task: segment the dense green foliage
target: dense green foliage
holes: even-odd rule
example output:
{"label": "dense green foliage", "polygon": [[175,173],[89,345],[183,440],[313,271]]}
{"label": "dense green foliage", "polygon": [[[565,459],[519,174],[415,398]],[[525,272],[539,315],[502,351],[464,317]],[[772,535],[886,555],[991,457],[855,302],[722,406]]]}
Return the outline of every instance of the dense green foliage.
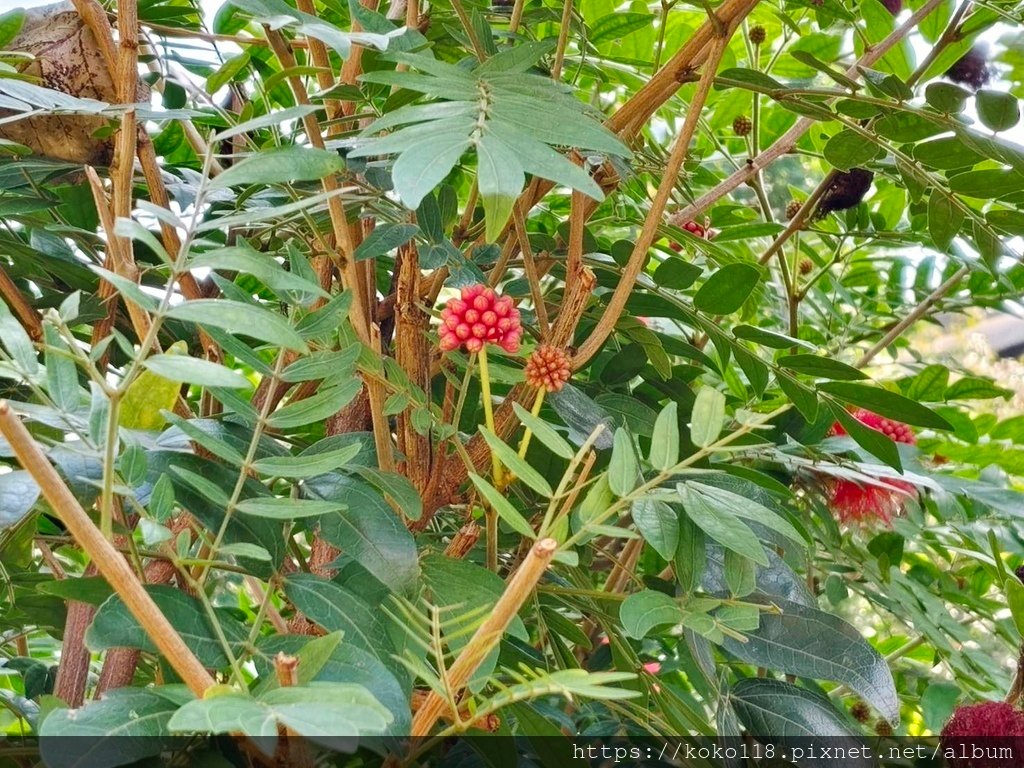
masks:
{"label": "dense green foliage", "polygon": [[[163,736],[193,731],[275,736],[282,727],[309,736],[408,734],[431,691],[446,711],[430,732],[739,735],[770,740],[801,734],[938,733],[957,702],[1001,698],[1010,690],[1024,623],[1024,588],[1012,570],[1024,560],[1024,416],[1004,406],[1014,392],[915,341],[916,323],[1016,302],[1024,285],[1024,148],[1011,141],[1019,121],[1020,49],[993,45],[986,88],[955,85],[942,75],[976,45],[1022,22],[1019,2],[915,2],[895,16],[878,0],[671,2],[370,3],[233,0],[216,9],[188,0],[139,2],[141,83],[153,89],[132,142],[119,127],[131,118],[115,92],[78,90],[26,42],[38,18],[16,11],[0,17],[0,123],[0,392],[200,662],[221,686],[198,699],[124,600],[126,586],[101,577],[9,443],[0,441],[0,722],[7,733]],[[460,290],[483,283],[515,301],[523,343],[440,351],[437,315]],[[541,343],[573,370],[570,383],[541,397],[523,366]],[[549,536],[559,547],[543,577],[518,595],[511,576]],[[472,631],[510,597],[520,597],[499,640]],[[466,690],[449,672],[464,649],[478,651]],[[165,743],[142,742],[110,763],[138,760]],[[279,653],[299,660],[290,686]],[[56,151],[46,131],[68,136]]]}

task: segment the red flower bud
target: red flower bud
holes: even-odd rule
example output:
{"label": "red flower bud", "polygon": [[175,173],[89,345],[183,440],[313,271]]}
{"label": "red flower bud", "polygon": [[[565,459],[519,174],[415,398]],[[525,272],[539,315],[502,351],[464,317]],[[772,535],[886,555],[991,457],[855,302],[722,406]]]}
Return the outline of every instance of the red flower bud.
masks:
{"label": "red flower bud", "polygon": [[510,354],[518,351],[522,330],[519,313],[510,297],[497,295],[492,289],[483,285],[474,285],[462,289],[460,297],[451,299],[441,312],[440,347],[442,351],[450,351],[462,347],[471,353],[480,351],[486,343],[496,344]]}

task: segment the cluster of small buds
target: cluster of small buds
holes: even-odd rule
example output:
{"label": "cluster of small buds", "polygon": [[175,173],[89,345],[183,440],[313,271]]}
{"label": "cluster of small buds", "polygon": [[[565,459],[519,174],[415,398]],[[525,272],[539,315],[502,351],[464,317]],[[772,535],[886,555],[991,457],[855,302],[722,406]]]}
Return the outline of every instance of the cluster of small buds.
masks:
{"label": "cluster of small buds", "polygon": [[518,351],[522,330],[519,313],[510,297],[497,295],[492,289],[483,285],[474,285],[462,289],[460,297],[451,299],[441,312],[440,347],[442,351],[451,351],[463,346],[470,353],[478,352],[488,343],[495,344],[510,354]]}
{"label": "cluster of small buds", "polygon": [[809,258],[805,258],[800,260],[798,267],[799,271],[801,275],[806,275],[810,273],[813,269],[813,262]]}
{"label": "cluster of small buds", "polygon": [[785,215],[787,220],[793,219],[801,209],[804,204],[798,200],[791,200],[787,205],[785,209]]}
{"label": "cluster of small buds", "polygon": [[549,393],[560,391],[571,376],[571,371],[568,358],[564,350],[554,346],[545,344],[537,347],[527,360],[524,371],[526,382],[532,387],[543,390]]}
{"label": "cluster of small buds", "polygon": [[851,716],[860,723],[867,723],[870,718],[871,712],[870,707],[862,700],[858,699],[851,707],[850,712]]}
{"label": "cluster of small buds", "polygon": [[760,45],[764,43],[766,39],[766,31],[764,27],[760,25],[757,25],[750,28],[748,35],[750,42],[755,45]]}
{"label": "cluster of small buds", "polygon": [[746,136],[752,131],[752,122],[745,116],[742,115],[735,118],[732,124],[733,131],[736,135],[741,137]]}

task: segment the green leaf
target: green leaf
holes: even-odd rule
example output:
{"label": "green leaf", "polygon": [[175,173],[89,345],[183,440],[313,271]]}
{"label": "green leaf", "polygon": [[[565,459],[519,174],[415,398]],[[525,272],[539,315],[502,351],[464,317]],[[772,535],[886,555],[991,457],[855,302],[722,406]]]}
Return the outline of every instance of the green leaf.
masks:
{"label": "green leaf", "polygon": [[747,678],[734,685],[729,693],[729,700],[739,719],[755,738],[783,746],[807,745],[808,740],[821,739],[823,735],[861,740],[862,734],[850,727],[848,719],[837,712],[831,701],[820,693],[779,680]]}
{"label": "green leaf", "polygon": [[558,432],[545,421],[539,417],[534,415],[517,403],[513,403],[513,409],[517,416],[525,427],[530,430],[535,437],[557,456],[566,459],[571,459],[574,454],[572,447]]}
{"label": "green leaf", "polygon": [[834,359],[807,354],[799,354],[779,358],[778,363],[781,367],[818,378],[823,378],[842,381],[850,381],[868,379],[867,375],[858,369]]}
{"label": "green leaf", "polygon": [[345,379],[349,378],[354,374],[356,362],[363,348],[361,344],[355,343],[340,351],[331,351],[319,352],[296,361],[284,369],[281,376],[282,380],[289,383],[336,378]]}
{"label": "green leaf", "polygon": [[251,382],[238,372],[217,363],[184,355],[159,354],[147,358],[143,364],[145,368],[168,380],[187,383],[199,386],[247,389],[252,387]]}
{"label": "green leaf", "polygon": [[4,532],[17,526],[33,507],[40,496],[40,489],[38,485],[29,473],[23,470],[16,470],[0,474],[0,532]]}
{"label": "green leaf", "polygon": [[405,594],[415,589],[419,576],[416,547],[412,535],[379,491],[363,479],[337,473],[331,473],[305,480],[303,487],[306,495],[337,503],[346,507],[342,512],[321,517],[320,522],[322,537],[353,559],[383,584],[400,594]]}
{"label": "green leaf", "polygon": [[44,326],[46,376],[47,390],[56,407],[64,412],[75,412],[78,408],[81,397],[76,366],[70,351],[55,327],[48,324]]}
{"label": "green leaf", "polygon": [[725,395],[713,387],[703,386],[698,392],[692,409],[690,430],[692,442],[699,447],[705,448],[716,442],[724,426],[726,401]]}
{"label": "green leaf", "polygon": [[254,737],[276,738],[280,726],[312,739],[336,739],[341,736],[380,735],[394,717],[364,686],[346,683],[316,682],[306,685],[274,688],[256,698],[244,693],[230,692],[188,702],[177,711],[168,723],[170,731],[194,733],[240,733]]}
{"label": "green leaf", "polygon": [[625,429],[619,428],[615,432],[611,457],[608,472],[609,485],[613,493],[620,497],[628,495],[636,486],[640,473],[633,439]]}
{"label": "green leaf", "polygon": [[1003,584],[1007,599],[1007,603],[1015,625],[1019,634],[1024,638],[1024,586],[1016,577],[1011,575],[1004,580]]}
{"label": "green leaf", "polygon": [[755,522],[784,536],[799,545],[805,545],[804,538],[787,520],[771,509],[750,498],[720,487],[692,481],[685,484],[689,490],[703,497],[709,506],[722,510],[726,510],[736,517]]}
{"label": "green leaf", "polygon": [[680,606],[675,600],[664,593],[652,590],[646,590],[629,595],[620,606],[619,619],[626,634],[635,639],[643,639],[655,628],[679,624],[683,618]]}
{"label": "green leaf", "polygon": [[362,388],[362,381],[358,378],[353,378],[336,385],[322,388],[313,396],[291,403],[276,411],[267,420],[268,425],[277,429],[300,427],[324,420],[337,413],[354,399]]}
{"label": "green leaf", "polygon": [[422,500],[414,485],[404,476],[396,473],[385,472],[371,467],[355,465],[344,470],[355,473],[368,482],[387,497],[392,505],[398,507],[402,515],[409,520],[418,520],[422,516],[423,506]]}
{"label": "green leaf", "polygon": [[[152,585],[145,588],[160,610],[204,666],[213,669],[226,668],[229,662],[200,602],[175,587]],[[85,636],[86,647],[95,652],[121,647],[136,648],[152,654],[158,652],[152,640],[118,596],[114,595],[100,606]],[[248,629],[227,610],[215,609],[220,628],[236,655],[242,652],[248,636]]]}
{"label": "green leaf", "polygon": [[721,645],[726,651],[742,661],[786,674],[818,680],[831,680],[845,685],[860,695],[888,720],[898,721],[900,704],[892,674],[882,656],[851,626],[837,616],[776,597],[773,602],[781,608],[782,613],[761,613],[761,626],[757,631],[748,633],[744,643],[728,636]]}
{"label": "green leaf", "polygon": [[330,298],[329,294],[322,289],[319,284],[296,273],[287,271],[273,258],[248,246],[240,246],[218,249],[192,256],[188,263],[188,269],[215,269],[242,272],[252,275],[284,299],[290,291],[322,298]]}
{"label": "green leaf", "polygon": [[823,150],[825,159],[836,168],[842,171],[848,171],[852,168],[863,166],[872,160],[878,153],[878,147],[873,140],[847,128],[832,137],[826,144]]}
{"label": "green leaf", "polygon": [[170,695],[172,688],[141,688],[125,687],[107,691],[102,698],[77,709],[56,709],[43,719],[39,730],[41,755],[45,764],[54,768],[70,768],[74,766],[113,766],[131,764],[153,758],[165,751],[182,747],[182,740],[170,734],[168,723],[178,707],[179,690]]}
{"label": "green leaf", "polygon": [[249,336],[296,351],[304,353],[308,351],[305,343],[296,331],[278,314],[261,307],[223,298],[217,299],[199,299],[187,301],[171,308],[167,314],[168,318],[192,322],[202,326],[212,326],[233,333]]}
{"label": "green leaf", "polygon": [[271,184],[300,181],[315,181],[344,170],[345,162],[337,152],[294,145],[277,149],[266,150],[231,166],[210,181],[209,186],[212,190],[247,184]]}
{"label": "green leaf", "polygon": [[404,205],[411,210],[418,208],[423,198],[442,182],[459,161],[471,143],[469,137],[445,130],[441,135],[432,135],[404,150],[395,163],[392,170],[392,181]]}
{"label": "green leaf", "polygon": [[795,378],[781,372],[777,378],[781,389],[807,422],[812,423],[817,419],[818,401],[815,391],[801,383]]}
{"label": "green leaf", "polygon": [[31,340],[19,321],[14,317],[4,301],[0,301],[0,342],[9,354],[27,376],[34,376],[38,369],[36,354]]}
{"label": "green leaf", "polygon": [[677,484],[677,491],[686,513],[690,520],[705,533],[724,547],[752,560],[760,565],[767,566],[769,562],[762,545],[752,530],[735,515],[721,506],[712,506],[705,496],[691,489],[685,484]]}
{"label": "green leaf", "polygon": [[936,189],[931,192],[929,196],[927,217],[929,232],[932,238],[935,248],[941,252],[947,252],[954,238],[958,233],[966,216],[955,203],[941,191]]}
{"label": "green leaf", "polygon": [[941,82],[932,82],[925,88],[925,98],[928,104],[937,110],[949,114],[957,114],[963,111],[970,92],[954,84]]}
{"label": "green leaf", "polygon": [[995,132],[1004,131],[1014,127],[1020,120],[1020,108],[1018,99],[1013,94],[986,89],[975,92],[975,103],[979,119],[986,127]]}
{"label": "green leaf", "polygon": [[419,231],[419,227],[412,224],[406,224],[384,223],[377,226],[356,249],[353,257],[355,261],[360,261],[383,256],[410,241]]}
{"label": "green leaf", "polygon": [[898,471],[902,471],[902,465],[899,453],[893,441],[882,433],[866,426],[840,406],[830,403],[830,410],[843,428],[856,443],[886,464],[892,467]]}
{"label": "green leaf", "polygon": [[304,453],[293,456],[278,456],[262,458],[253,463],[253,469],[265,476],[287,478],[305,478],[320,475],[334,470],[347,464],[360,453],[362,446],[357,443],[334,450],[312,453]]}
{"label": "green leaf", "polygon": [[289,601],[311,621],[330,632],[342,631],[345,644],[351,644],[386,662],[394,649],[384,622],[384,616],[377,606],[371,607],[354,592],[336,583],[308,574],[292,574],[284,581],[284,591]]}
{"label": "green leaf", "polygon": [[651,440],[651,446],[649,460],[654,468],[663,471],[667,471],[679,461],[680,438],[678,422],[678,405],[674,401],[667,404],[658,415]]}
{"label": "green leaf", "polygon": [[617,12],[604,16],[592,25],[589,42],[596,45],[620,39],[636,31],[650,27],[655,19],[654,15],[632,12]]}
{"label": "green leaf", "polygon": [[1015,170],[997,169],[984,169],[956,174],[949,179],[950,189],[954,192],[981,199],[995,199],[1018,192],[1024,187],[1024,176]]}
{"label": "green leaf", "polygon": [[485,427],[481,426],[479,430],[491,450],[502,464],[507,468],[520,480],[534,491],[546,497],[550,497],[553,492],[547,480],[524,459],[520,458],[517,452]]}
{"label": "green leaf", "polygon": [[488,242],[496,242],[509,219],[514,204],[525,183],[524,171],[515,153],[503,142],[485,134],[483,138],[477,143],[478,171],[477,183],[485,214],[486,228],[485,237]]}
{"label": "green leaf", "polygon": [[0,15],[0,49],[10,43],[21,30],[23,26],[26,16],[24,8],[16,8]]}
{"label": "green leaf", "polygon": [[725,315],[737,311],[744,303],[757,284],[761,276],[761,271],[755,265],[744,263],[733,263],[720,268],[702,285],[693,298],[694,307],[704,312]]}
{"label": "green leaf", "polygon": [[849,404],[870,410],[882,416],[916,426],[947,431],[952,430],[952,426],[947,420],[928,408],[902,395],[877,387],[851,382],[829,382],[820,385],[818,390],[828,393]]}
{"label": "green leaf", "polygon": [[237,505],[237,512],[249,515],[283,521],[319,516],[344,511],[336,502],[316,500],[284,498],[276,497],[259,497],[240,501]]}
{"label": "green leaf", "polygon": [[[470,640],[470,633],[457,631],[476,626],[480,620],[480,615],[489,613],[505,591],[505,582],[497,574],[469,561],[451,558],[439,553],[434,553],[423,556],[423,580],[429,590],[431,601],[439,607],[449,609],[445,615],[452,617],[455,631],[449,631],[448,639],[453,649],[461,649]],[[520,616],[515,616],[509,626],[508,634],[520,640],[529,640],[530,635]],[[460,614],[468,614],[464,620],[454,618]]]}
{"label": "green leaf", "polygon": [[503,495],[486,480],[475,473],[470,473],[470,479],[481,494],[486,503],[512,528],[522,535],[532,539],[537,537],[529,523],[507,498]]}
{"label": "green leaf", "polygon": [[665,502],[643,497],[632,504],[632,517],[638,531],[651,546],[662,558],[671,562],[678,546],[679,532],[679,524],[678,513]]}

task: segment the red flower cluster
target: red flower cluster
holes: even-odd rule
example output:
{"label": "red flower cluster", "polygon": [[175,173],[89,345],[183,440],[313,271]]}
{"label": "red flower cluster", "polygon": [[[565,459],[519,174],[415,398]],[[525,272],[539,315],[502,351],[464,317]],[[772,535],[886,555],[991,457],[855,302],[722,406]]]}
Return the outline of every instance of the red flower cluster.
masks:
{"label": "red flower cluster", "polygon": [[[950,765],[959,768],[1010,768],[1020,763],[1013,758],[994,757],[992,747],[1006,747],[1008,741],[1013,740],[1014,745],[1019,745],[1024,737],[1024,713],[1005,702],[989,701],[957,708],[941,732],[941,745],[944,752],[948,751],[957,756],[950,759]],[[977,746],[980,755],[976,757],[972,746]]]}
{"label": "red flower cluster", "polygon": [[568,359],[564,351],[551,345],[544,344],[537,347],[528,359],[525,368],[525,374],[526,382],[532,387],[550,392],[559,392],[570,377],[571,373]]}
{"label": "red flower cluster", "polygon": [[[825,486],[829,506],[843,524],[879,521],[889,526],[894,517],[903,512],[907,497],[915,494],[915,488],[911,483],[886,478],[884,487],[880,485],[864,485],[848,479],[830,479]],[[896,442],[912,445],[916,443],[916,437],[908,425],[886,418],[865,409],[857,409],[851,415],[864,425],[885,435]],[[830,435],[847,435],[846,431],[838,421],[831,428]]]}
{"label": "red flower cluster", "polygon": [[441,351],[451,351],[463,346],[470,353],[479,352],[486,343],[496,344],[510,354],[518,351],[522,330],[519,313],[510,297],[497,295],[492,289],[483,285],[474,285],[461,289],[461,297],[450,299],[441,313],[440,344]]}

